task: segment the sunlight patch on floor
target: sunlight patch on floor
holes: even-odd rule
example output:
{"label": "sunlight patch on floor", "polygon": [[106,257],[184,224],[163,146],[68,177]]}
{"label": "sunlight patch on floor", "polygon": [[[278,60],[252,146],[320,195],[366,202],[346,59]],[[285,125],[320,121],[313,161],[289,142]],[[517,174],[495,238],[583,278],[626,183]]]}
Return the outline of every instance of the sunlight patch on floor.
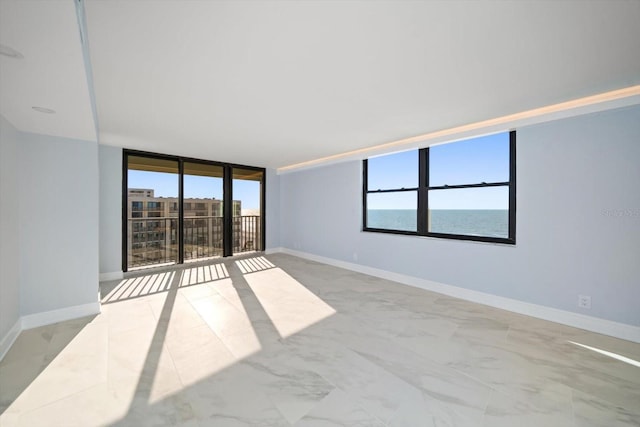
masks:
{"label": "sunlight patch on floor", "polygon": [[336,313],[334,309],[296,280],[278,267],[245,275],[245,279],[249,285],[282,338],[288,337]]}
{"label": "sunlight patch on floor", "polygon": [[568,342],[575,345],[595,352],[626,363],[636,367],[640,368],[640,361],[635,360],[621,355],[619,354],[597,348],[593,347],[583,344],[571,341]]}
{"label": "sunlight patch on floor", "polygon": [[237,266],[243,274],[246,274],[269,269],[277,267],[263,256],[258,257],[254,257],[245,259],[238,260],[235,262]]}
{"label": "sunlight patch on floor", "polygon": [[[104,304],[168,291],[177,271],[168,271],[152,274],[142,275],[121,280],[118,284],[103,297],[101,301]],[[178,286],[182,287],[202,284],[219,280],[229,278],[229,274],[226,266],[221,263],[188,268],[180,271],[181,277]]]}
{"label": "sunlight patch on floor", "polygon": [[176,272],[164,272],[155,274],[141,276],[132,278],[124,279],[116,286],[102,299],[102,303],[108,303],[117,301],[151,294],[168,290]]}
{"label": "sunlight patch on floor", "polygon": [[247,312],[238,293],[230,279],[217,281],[215,294],[192,300],[191,304],[207,325],[222,341],[235,357],[240,358],[247,357],[260,351],[262,346],[253,326],[251,316]]}
{"label": "sunlight patch on floor", "polygon": [[218,264],[213,264],[185,269],[180,285],[181,286],[186,286],[205,283],[230,277],[229,274],[224,264],[220,263]]}

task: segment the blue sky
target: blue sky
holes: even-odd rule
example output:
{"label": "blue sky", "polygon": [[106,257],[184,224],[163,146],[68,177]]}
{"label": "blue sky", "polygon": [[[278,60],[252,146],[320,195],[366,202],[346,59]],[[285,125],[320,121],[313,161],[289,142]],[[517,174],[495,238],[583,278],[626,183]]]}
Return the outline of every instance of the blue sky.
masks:
{"label": "blue sky", "polygon": [[[509,181],[509,132],[472,139],[430,147],[430,185],[434,186]],[[368,159],[368,190],[418,187],[418,149],[405,152]],[[508,209],[508,191],[507,187],[430,191],[429,209]],[[368,209],[416,209],[417,203],[416,191],[400,193],[372,194],[368,195]]]}
{"label": "blue sky", "polygon": [[[169,173],[128,170],[128,188],[150,188],[155,190],[154,195],[157,197],[178,197],[178,175]],[[210,198],[223,199],[223,182],[222,178],[189,175],[185,175],[184,180],[184,198]],[[233,199],[242,201],[242,209],[260,209],[260,183],[256,181],[242,180],[237,179],[233,181]]]}

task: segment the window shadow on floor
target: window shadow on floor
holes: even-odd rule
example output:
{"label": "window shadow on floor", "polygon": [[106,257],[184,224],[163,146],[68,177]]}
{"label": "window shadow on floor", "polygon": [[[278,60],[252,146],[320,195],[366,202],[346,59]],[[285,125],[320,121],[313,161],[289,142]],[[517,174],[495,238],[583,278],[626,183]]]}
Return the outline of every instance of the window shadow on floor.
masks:
{"label": "window shadow on floor", "polygon": [[127,300],[170,291],[172,279],[177,271],[180,278],[179,287],[192,286],[224,279],[229,278],[229,274],[224,263],[219,262],[213,264],[193,266],[186,266],[176,269],[143,274],[136,274],[118,281],[104,282],[100,284],[101,296],[101,304],[107,304]]}
{"label": "window shadow on floor", "polygon": [[[158,403],[151,403],[151,393],[165,342],[175,303],[181,285],[187,278],[184,270],[175,274],[168,287],[168,292],[162,308],[149,350],[130,406],[125,416],[111,425],[116,426],[143,425],[153,413],[158,411]],[[258,342],[257,352],[279,342],[281,337],[277,329],[244,277],[244,271],[248,272],[251,266],[252,272],[276,267],[267,260],[253,261],[244,260],[227,261],[226,268],[234,290],[249,321],[250,327],[253,331]],[[188,401],[183,395],[185,389],[168,398],[172,401]],[[173,413],[166,421],[171,425],[178,425],[185,420],[176,419]],[[225,369],[228,371],[238,369],[238,363],[247,360],[239,357],[238,361]],[[190,418],[187,410],[184,418]]]}
{"label": "window shadow on floor", "polygon": [[149,402],[152,390],[163,349],[173,310],[180,285],[184,276],[184,271],[179,271],[173,274],[168,286],[167,295],[164,301],[163,307],[156,326],[137,385],[126,416],[120,422],[114,425],[144,425],[144,420],[140,418],[140,414],[136,406],[140,402]]}
{"label": "window shadow on floor", "polygon": [[273,263],[263,256],[254,257],[239,259],[235,262],[241,273],[246,274],[255,272],[268,270],[276,267]]}

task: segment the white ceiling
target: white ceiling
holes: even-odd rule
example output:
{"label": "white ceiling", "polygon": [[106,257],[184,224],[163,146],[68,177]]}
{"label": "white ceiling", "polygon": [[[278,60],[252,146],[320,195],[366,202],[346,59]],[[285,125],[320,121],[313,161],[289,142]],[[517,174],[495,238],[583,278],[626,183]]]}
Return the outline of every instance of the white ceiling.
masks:
{"label": "white ceiling", "polygon": [[[0,0],[0,43],[21,53],[23,58],[15,59],[0,55],[0,113],[17,128],[23,131],[79,139],[96,141],[96,132],[83,58],[79,29],[73,0],[55,1]],[[32,110],[33,105],[55,110],[57,114],[45,114]]]}
{"label": "white ceiling", "polygon": [[[543,2],[363,1],[119,1],[85,0],[88,36],[98,120],[99,143],[260,166],[279,167],[591,95],[640,84],[640,1]],[[0,2],[3,14],[1,41],[26,55],[24,60],[2,59],[2,113],[20,129],[78,137],[87,132],[89,91],[65,87],[60,97],[60,85],[79,84],[81,51],[73,2]],[[77,125],[56,115],[61,124],[40,125],[29,110],[35,102],[59,110],[82,110]],[[4,66],[10,61],[25,68],[16,71]],[[68,76],[66,81],[48,80],[51,76]]]}

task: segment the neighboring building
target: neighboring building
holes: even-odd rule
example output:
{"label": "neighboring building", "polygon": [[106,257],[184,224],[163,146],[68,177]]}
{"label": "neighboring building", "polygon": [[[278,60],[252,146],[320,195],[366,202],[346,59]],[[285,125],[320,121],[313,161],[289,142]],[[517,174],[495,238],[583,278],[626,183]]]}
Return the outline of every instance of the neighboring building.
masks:
{"label": "neighboring building", "polygon": [[[153,189],[144,189],[130,188],[128,191],[128,198],[130,206],[129,214],[129,218],[145,218],[160,217],[169,218],[178,216],[178,197],[155,197]],[[197,217],[201,216],[222,217],[222,200],[214,199],[186,198],[184,201],[184,217]],[[233,206],[234,216],[240,216],[241,208],[241,201],[234,199]]]}
{"label": "neighboring building", "polygon": [[[178,256],[177,252],[178,226],[178,197],[155,197],[153,189],[130,188],[128,192],[128,242],[129,266],[176,262]],[[184,260],[222,256],[223,201],[218,199],[185,198],[184,203]],[[257,225],[260,219],[259,215],[241,217],[242,208],[240,200],[233,200],[234,253],[260,249],[260,238]]]}

